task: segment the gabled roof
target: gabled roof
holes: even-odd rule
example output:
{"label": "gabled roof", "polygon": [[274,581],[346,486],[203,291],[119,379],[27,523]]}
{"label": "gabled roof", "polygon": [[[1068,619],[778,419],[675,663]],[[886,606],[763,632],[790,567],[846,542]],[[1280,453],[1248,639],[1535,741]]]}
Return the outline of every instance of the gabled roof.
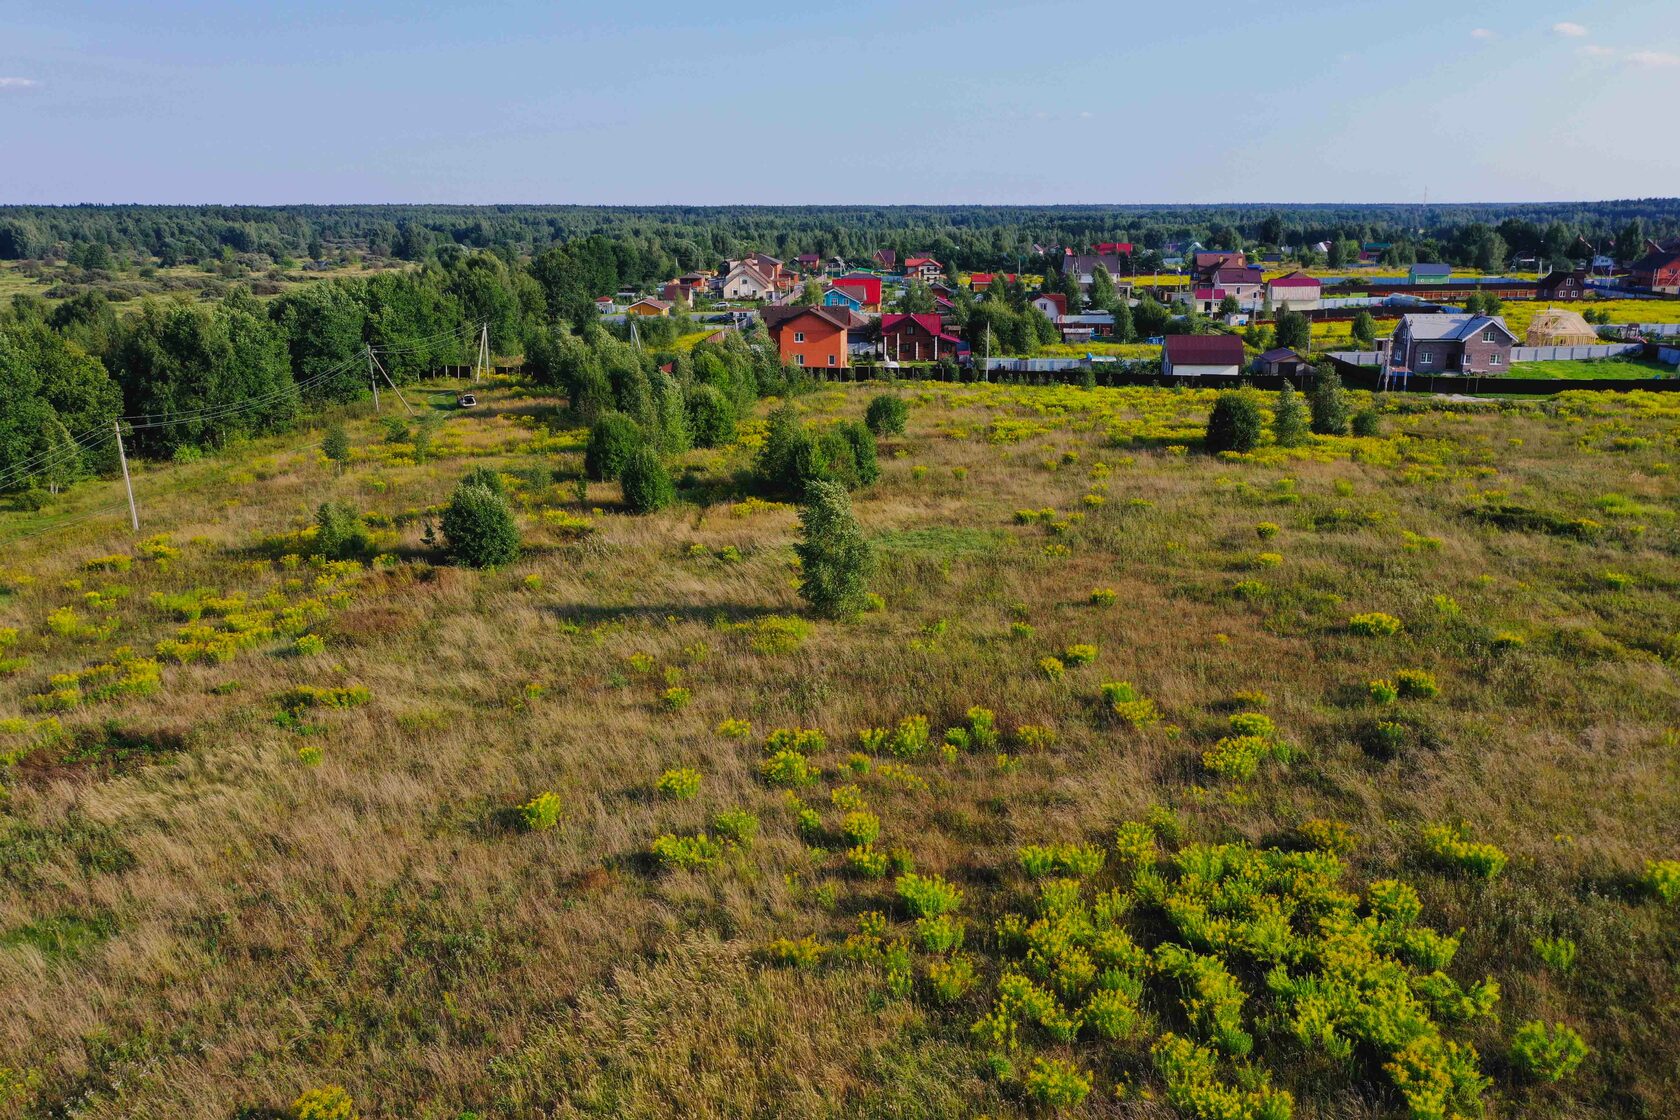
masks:
{"label": "gabled roof", "polygon": [[1413,341],[1465,341],[1490,326],[1498,329],[1514,343],[1518,340],[1499,316],[1452,314],[1407,314],[1401,321]]}
{"label": "gabled roof", "polygon": [[649,297],[643,297],[633,302],[630,307],[644,306],[644,305],[653,307],[663,311],[671,310],[675,306],[672,302],[660,299]]}
{"label": "gabled roof", "polygon": [[873,255],[873,259],[887,267],[891,267],[896,263],[897,257],[895,250],[887,249],[881,249],[875,251]]}
{"label": "gabled roof", "polygon": [[1216,334],[1212,335],[1169,335],[1164,340],[1164,354],[1173,365],[1242,365],[1244,357],[1243,340],[1236,335]]}
{"label": "gabled roof", "polygon": [[770,277],[753,264],[746,261],[738,261],[725,280],[725,286],[740,273],[745,273],[748,279],[752,280],[762,288],[772,288],[774,284]]}
{"label": "gabled roof", "polygon": [[847,308],[801,305],[763,308],[761,318],[767,329],[774,332],[779,330],[800,317],[811,316],[841,330],[848,330],[868,322]]}
{"label": "gabled roof", "polygon": [[900,332],[913,326],[918,327],[937,338],[955,343],[961,341],[956,336],[946,333],[940,317],[932,313],[894,313],[881,316],[881,328],[883,335]]}
{"label": "gabled roof", "polygon": [[1244,284],[1260,284],[1264,272],[1256,266],[1234,266],[1219,268],[1214,273],[1215,282],[1221,284],[1239,283]]}
{"label": "gabled roof", "polygon": [[1246,259],[1244,254],[1238,251],[1197,251],[1192,258],[1193,266],[1198,269],[1204,269],[1220,266],[1230,265],[1240,267],[1245,263]]}
{"label": "gabled roof", "polygon": [[1650,272],[1680,266],[1680,249],[1652,249],[1630,265],[1630,271]]}
{"label": "gabled roof", "polygon": [[1270,287],[1322,287],[1321,280],[1298,270],[1281,277],[1276,278],[1268,282]]}
{"label": "gabled roof", "polygon": [[1292,360],[1304,362],[1308,362],[1307,358],[1290,348],[1279,347],[1269,350],[1259,356],[1259,361],[1267,363],[1273,363]]}
{"label": "gabled roof", "polygon": [[860,307],[868,302],[867,291],[862,285],[843,284],[835,283],[830,286],[825,294],[837,294],[845,297],[857,303]]}
{"label": "gabled roof", "polygon": [[905,269],[916,268],[929,264],[938,266],[941,262],[929,256],[914,256],[905,258],[904,265]]}
{"label": "gabled roof", "polygon": [[1036,304],[1040,301],[1047,301],[1057,308],[1057,314],[1066,315],[1067,303],[1066,296],[1059,292],[1043,292],[1034,297],[1032,302]]}

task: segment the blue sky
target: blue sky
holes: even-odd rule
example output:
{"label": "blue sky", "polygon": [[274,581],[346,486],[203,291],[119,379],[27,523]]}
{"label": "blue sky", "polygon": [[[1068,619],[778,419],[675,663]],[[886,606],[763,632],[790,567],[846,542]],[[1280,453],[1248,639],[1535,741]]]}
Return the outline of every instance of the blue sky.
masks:
{"label": "blue sky", "polygon": [[1672,118],[1680,99],[1680,0],[1454,0],[1137,3],[1014,2],[834,3],[648,2],[205,0],[0,0],[0,203],[135,202],[1029,203],[1595,199],[1680,194]]}

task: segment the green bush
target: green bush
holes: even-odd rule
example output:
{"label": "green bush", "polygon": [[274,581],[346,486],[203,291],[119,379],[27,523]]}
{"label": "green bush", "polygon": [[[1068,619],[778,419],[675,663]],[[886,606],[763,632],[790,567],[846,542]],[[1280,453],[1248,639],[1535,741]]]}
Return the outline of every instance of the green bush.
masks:
{"label": "green bush", "polygon": [[1358,411],[1353,414],[1351,422],[1352,435],[1360,437],[1375,437],[1381,434],[1381,423],[1380,414],[1373,408],[1366,408]]}
{"label": "green bush", "polygon": [[519,809],[520,816],[525,828],[531,831],[547,830],[558,822],[563,804],[557,794],[551,791],[545,791],[524,804]]}
{"label": "green bush", "polygon": [[889,394],[881,394],[871,399],[865,414],[865,422],[869,430],[877,435],[895,435],[905,432],[909,406],[902,398]]}
{"label": "green bush", "polygon": [[1207,422],[1205,445],[1210,452],[1250,452],[1258,445],[1263,425],[1259,406],[1249,393],[1241,391],[1219,393]]}
{"label": "green bush", "polygon": [[690,799],[697,795],[702,781],[701,773],[691,768],[676,768],[663,772],[656,782],[655,787],[658,793],[667,799],[680,801]]}
{"label": "green bush", "polygon": [[442,517],[442,529],[451,554],[459,561],[473,567],[493,567],[511,562],[519,554],[519,531],[505,499],[484,486],[464,483],[457,487]]}
{"label": "green bush", "polygon": [[1030,1097],[1052,1108],[1072,1108],[1081,1105],[1093,1086],[1093,1078],[1077,1066],[1061,1059],[1036,1057],[1022,1081]]}
{"label": "green bush", "polygon": [[1572,939],[1559,937],[1554,939],[1537,938],[1532,941],[1532,947],[1541,960],[1551,969],[1560,973],[1566,973],[1572,970],[1577,956],[1577,945]]}
{"label": "green bush", "polygon": [[914,917],[936,917],[959,909],[963,900],[962,892],[938,875],[923,876],[912,873],[900,876],[895,884],[896,891]]}
{"label": "green bush", "polygon": [[657,451],[644,445],[633,449],[622,466],[619,477],[625,506],[634,513],[647,513],[666,508],[675,500],[675,489],[671,477]]}
{"label": "green bush", "polygon": [[359,1120],[351,1097],[343,1087],[336,1085],[330,1085],[305,1091],[293,1103],[290,1109],[292,1120]]}
{"label": "green bush", "polygon": [[1491,879],[1498,875],[1507,863],[1507,856],[1493,844],[1470,841],[1468,826],[1462,825],[1433,824],[1424,826],[1419,836],[1425,853],[1440,864],[1466,871],[1480,878]]}
{"label": "green bush", "polygon": [[744,847],[750,845],[757,835],[759,824],[757,816],[748,810],[740,809],[719,811],[713,818],[713,830],[726,841]]}
{"label": "green bush", "polygon": [[644,445],[645,440],[641,429],[632,417],[620,412],[608,412],[600,417],[591,427],[585,451],[585,474],[597,481],[610,481],[617,478],[633,452]]}
{"label": "green bush", "polygon": [[1544,1022],[1536,1020],[1523,1023],[1513,1035],[1512,1055],[1517,1067],[1530,1076],[1555,1083],[1572,1073],[1586,1057],[1588,1049],[1580,1035],[1566,1024],[1556,1022],[1549,1031]]}
{"label": "green bush", "polygon": [[370,539],[361,519],[354,509],[338,502],[325,502],[317,507],[315,548],[321,555],[334,560],[360,557],[370,550]]}
{"label": "green bush", "polygon": [[868,486],[878,480],[880,474],[876,441],[871,431],[864,425],[855,421],[842,421],[833,429],[849,446],[854,467],[855,486]]}
{"label": "green bush", "polygon": [[794,548],[801,563],[800,593],[818,614],[833,618],[849,618],[861,613],[867,604],[866,583],[875,563],[872,552],[852,511],[850,499],[841,484],[815,481],[808,491],[808,501],[800,508],[801,540]]}
{"label": "green bush", "polygon": [[506,497],[506,487],[501,472],[492,468],[480,465],[472,468],[462,477],[460,484],[480,486],[501,497]]}
{"label": "green bush", "polygon": [[713,448],[728,445],[735,437],[737,420],[734,407],[727,397],[715,386],[702,384],[694,386],[688,391],[687,404],[693,442],[696,447]]}

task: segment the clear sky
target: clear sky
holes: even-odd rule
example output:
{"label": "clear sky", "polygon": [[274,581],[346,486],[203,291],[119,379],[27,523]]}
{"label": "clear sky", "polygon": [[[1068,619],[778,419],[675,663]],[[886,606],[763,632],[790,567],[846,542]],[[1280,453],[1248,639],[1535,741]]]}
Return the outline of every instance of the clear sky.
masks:
{"label": "clear sky", "polygon": [[98,202],[1065,203],[1288,201],[1511,201],[1633,197],[1680,194],[1680,0],[1206,0],[1172,3],[969,0],[914,3],[708,0],[579,3],[574,0],[0,0],[0,203]]}

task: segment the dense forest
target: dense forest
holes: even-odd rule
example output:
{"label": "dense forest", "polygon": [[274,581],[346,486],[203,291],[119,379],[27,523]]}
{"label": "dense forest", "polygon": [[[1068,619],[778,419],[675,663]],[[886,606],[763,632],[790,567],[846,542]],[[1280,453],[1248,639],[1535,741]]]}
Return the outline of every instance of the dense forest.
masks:
{"label": "dense forest", "polygon": [[264,254],[275,260],[319,257],[346,250],[418,262],[445,244],[533,257],[554,245],[583,246],[622,284],[646,283],[756,250],[788,259],[807,251],[861,260],[878,248],[929,254],[963,270],[1026,267],[1038,246],[1084,246],[1103,241],[1128,241],[1157,253],[1172,244],[1196,240],[1213,247],[1296,246],[1352,240],[1411,245],[1426,257],[1438,250],[1457,263],[1502,262],[1505,255],[1568,254],[1579,237],[1597,250],[1630,253],[1644,238],[1680,235],[1680,198],[1576,203],[1392,205],[1270,204],[1028,207],[986,206],[659,207],[362,205],[261,207],[149,206],[0,207],[0,259],[89,261],[154,259],[163,265],[214,260],[223,254]]}

